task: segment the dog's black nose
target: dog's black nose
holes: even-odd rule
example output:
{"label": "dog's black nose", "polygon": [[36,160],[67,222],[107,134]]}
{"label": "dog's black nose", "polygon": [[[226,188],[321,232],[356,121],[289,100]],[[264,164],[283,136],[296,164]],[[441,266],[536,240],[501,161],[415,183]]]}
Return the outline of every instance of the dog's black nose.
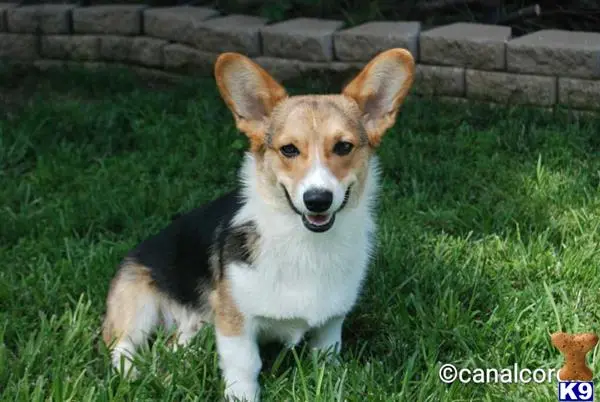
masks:
{"label": "dog's black nose", "polygon": [[319,213],[326,211],[331,206],[333,199],[333,194],[330,190],[313,189],[305,192],[303,196],[303,200],[305,205],[308,210],[312,212]]}

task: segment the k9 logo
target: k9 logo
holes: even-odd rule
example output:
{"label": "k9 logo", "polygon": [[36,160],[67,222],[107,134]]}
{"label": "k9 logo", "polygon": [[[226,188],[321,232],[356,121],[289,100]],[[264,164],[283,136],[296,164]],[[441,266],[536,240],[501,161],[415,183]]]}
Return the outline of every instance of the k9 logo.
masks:
{"label": "k9 logo", "polygon": [[593,382],[559,382],[558,393],[558,398],[559,402],[567,402],[594,401],[594,386]]}

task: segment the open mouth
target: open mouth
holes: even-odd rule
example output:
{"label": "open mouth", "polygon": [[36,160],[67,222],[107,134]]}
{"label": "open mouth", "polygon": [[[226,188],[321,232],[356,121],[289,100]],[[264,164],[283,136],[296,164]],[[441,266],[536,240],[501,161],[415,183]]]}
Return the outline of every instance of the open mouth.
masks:
{"label": "open mouth", "polygon": [[336,213],[343,209],[347,203],[350,195],[351,185],[347,188],[342,204],[334,213],[326,214],[302,214],[294,205],[285,186],[282,185],[283,190],[287,200],[292,210],[302,217],[302,221],[305,227],[312,232],[319,233],[325,232],[331,228],[335,221]]}
{"label": "open mouth", "polygon": [[305,227],[310,231],[319,233],[324,232],[331,228],[335,220],[335,214],[302,214],[302,221]]}

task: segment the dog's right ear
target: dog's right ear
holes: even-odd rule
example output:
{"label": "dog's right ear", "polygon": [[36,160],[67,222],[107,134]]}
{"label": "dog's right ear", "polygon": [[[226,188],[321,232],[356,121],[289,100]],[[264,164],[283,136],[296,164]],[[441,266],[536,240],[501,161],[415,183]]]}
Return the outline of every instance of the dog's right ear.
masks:
{"label": "dog's right ear", "polygon": [[257,150],[263,145],[267,127],[267,120],[275,106],[288,96],[285,89],[261,67],[243,55],[236,53],[223,53],[217,58],[215,66],[215,77],[221,96],[233,114],[238,129],[246,134],[250,140],[252,149]]}

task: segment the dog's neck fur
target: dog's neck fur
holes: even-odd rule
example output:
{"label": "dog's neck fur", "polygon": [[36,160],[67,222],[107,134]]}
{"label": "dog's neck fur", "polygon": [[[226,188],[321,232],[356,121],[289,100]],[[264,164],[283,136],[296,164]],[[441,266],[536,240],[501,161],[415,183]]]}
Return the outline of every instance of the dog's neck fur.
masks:
{"label": "dog's neck fur", "polygon": [[352,233],[366,230],[370,232],[374,230],[374,210],[376,206],[379,175],[379,164],[376,156],[372,156],[369,161],[367,173],[362,191],[351,191],[349,200],[344,209],[338,212],[335,224],[328,232],[316,234],[309,231],[304,227],[299,216],[290,206],[281,187],[270,183],[260,172],[256,158],[250,153],[246,153],[240,171],[241,193],[245,201],[245,205],[236,216],[233,223],[240,224],[252,221],[256,224],[262,236],[274,236],[284,240],[286,235],[295,240],[308,239],[320,243],[341,235],[346,238]]}

